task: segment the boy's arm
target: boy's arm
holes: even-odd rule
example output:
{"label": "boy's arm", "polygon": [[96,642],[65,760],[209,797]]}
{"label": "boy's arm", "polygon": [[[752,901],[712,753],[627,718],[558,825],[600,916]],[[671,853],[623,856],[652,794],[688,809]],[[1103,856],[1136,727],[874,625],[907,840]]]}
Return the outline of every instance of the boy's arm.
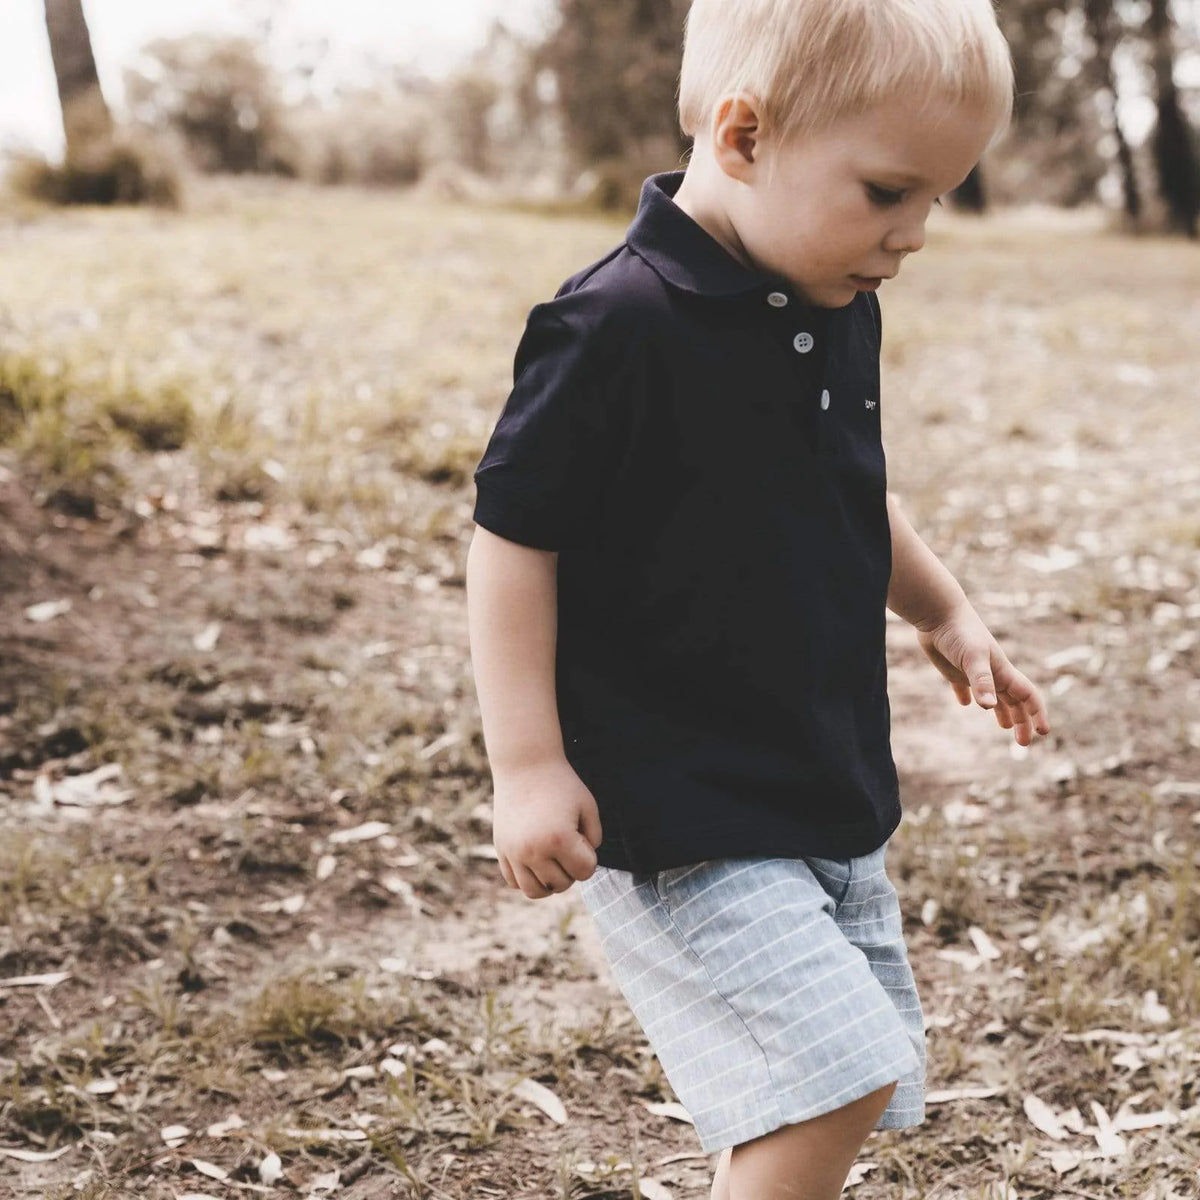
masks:
{"label": "boy's arm", "polygon": [[557,554],[513,543],[477,525],[467,557],[468,618],[473,670],[494,786],[494,840],[502,873],[508,883],[533,899],[568,889],[575,880],[588,878],[594,872],[601,831],[596,801],[565,758],[557,710],[555,679]]}
{"label": "boy's arm", "polygon": [[1005,729],[1014,729],[1017,743],[1027,747],[1036,734],[1048,734],[1049,726],[1044,703],[1035,685],[1014,667],[969,602],[959,583],[914,531],[894,497],[888,496],[888,513],[891,526],[892,567],[887,606],[916,627],[923,651],[951,684],[960,703],[968,706],[973,699],[983,708],[994,709],[998,723]]}

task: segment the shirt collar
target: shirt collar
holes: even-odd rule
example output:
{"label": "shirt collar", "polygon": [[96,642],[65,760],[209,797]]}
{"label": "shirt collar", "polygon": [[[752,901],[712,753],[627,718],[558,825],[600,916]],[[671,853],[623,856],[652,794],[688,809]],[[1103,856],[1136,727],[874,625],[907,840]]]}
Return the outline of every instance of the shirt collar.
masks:
{"label": "shirt collar", "polygon": [[675,204],[672,198],[683,181],[684,171],[676,171],[651,176],[643,184],[637,213],[628,231],[626,240],[631,249],[668,283],[679,289],[702,296],[730,298],[782,285],[763,272],[739,262],[691,217]]}

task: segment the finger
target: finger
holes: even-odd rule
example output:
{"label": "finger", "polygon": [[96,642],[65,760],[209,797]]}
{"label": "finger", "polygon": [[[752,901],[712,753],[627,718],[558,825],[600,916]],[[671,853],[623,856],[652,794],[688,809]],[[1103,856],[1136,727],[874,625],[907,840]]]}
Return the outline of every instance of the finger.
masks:
{"label": "finger", "polygon": [[559,865],[572,881],[589,879],[594,872],[597,864],[596,853],[591,844],[581,836],[573,840],[572,844],[559,853],[557,860]]}
{"label": "finger", "polygon": [[544,898],[551,893],[537,876],[524,865],[515,865],[514,872],[519,888],[526,897],[532,899],[539,899]]}
{"label": "finger", "polygon": [[970,688],[967,682],[952,679],[950,681],[956,697],[961,706],[969,706],[972,702],[972,697]]}
{"label": "finger", "polygon": [[991,709],[997,704],[997,694],[990,663],[986,657],[981,656],[964,663],[964,671],[970,681],[970,689],[976,703],[984,708]]}
{"label": "finger", "polygon": [[511,866],[507,858],[503,855],[498,855],[498,862],[500,871],[508,887],[515,888],[518,886]]}
{"label": "finger", "polygon": [[1015,723],[1011,707],[1000,697],[994,710],[993,710],[998,724],[1002,729],[1009,730],[1013,728]]}
{"label": "finger", "polygon": [[998,680],[1001,686],[1001,694],[1013,709],[1021,712],[1033,730],[1042,735],[1049,733],[1049,722],[1044,701],[1039,691],[1029,679],[1006,662],[1003,671],[997,670]]}
{"label": "finger", "polygon": [[1040,703],[1040,697],[1034,696],[1022,702],[1015,702],[1009,701],[1009,707],[1014,715],[1014,720],[1018,726],[1025,727],[1031,742],[1035,736],[1044,735],[1049,732],[1049,723],[1044,709]]}
{"label": "finger", "polygon": [[581,832],[592,848],[599,848],[603,837],[602,828],[598,808],[594,803],[585,807],[582,813],[579,827]]}
{"label": "finger", "polygon": [[541,881],[548,893],[559,893],[568,890],[574,882],[574,878],[557,859],[550,859],[537,864],[535,874]]}

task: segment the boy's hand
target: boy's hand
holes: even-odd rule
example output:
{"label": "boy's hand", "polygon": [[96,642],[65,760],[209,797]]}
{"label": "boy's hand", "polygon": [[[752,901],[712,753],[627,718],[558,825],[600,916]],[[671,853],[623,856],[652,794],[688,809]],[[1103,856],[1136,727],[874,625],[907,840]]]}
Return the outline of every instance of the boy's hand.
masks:
{"label": "boy's hand", "polygon": [[596,801],[564,756],[520,768],[494,772],[493,839],[502,873],[509,886],[518,888],[529,898],[536,899],[567,890],[573,882],[591,877],[597,865],[596,850],[603,836]]}
{"label": "boy's hand", "polygon": [[1013,729],[1017,744],[1029,746],[1036,735],[1049,733],[1049,722],[1042,697],[1031,681],[1014,667],[969,602],[960,606],[943,623],[928,629],[918,629],[919,642],[925,653],[950,684],[962,706],[976,703],[986,709],[994,710],[998,724],[1005,729]]}

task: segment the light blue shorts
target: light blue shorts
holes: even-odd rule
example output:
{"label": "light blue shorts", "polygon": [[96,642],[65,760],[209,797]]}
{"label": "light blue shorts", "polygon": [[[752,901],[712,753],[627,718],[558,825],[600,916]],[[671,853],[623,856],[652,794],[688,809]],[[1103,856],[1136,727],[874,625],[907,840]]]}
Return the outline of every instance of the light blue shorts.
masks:
{"label": "light blue shorts", "polygon": [[595,922],[615,979],[652,1045],[678,1098],[692,1117],[703,1149],[713,1152],[834,1110],[897,1080],[898,1085],[876,1128],[904,1128],[924,1119],[925,1043],[921,1008],[905,947],[896,892],[885,872],[886,845],[868,855],[849,859],[720,859],[646,875],[600,867],[582,886],[582,897]]}

